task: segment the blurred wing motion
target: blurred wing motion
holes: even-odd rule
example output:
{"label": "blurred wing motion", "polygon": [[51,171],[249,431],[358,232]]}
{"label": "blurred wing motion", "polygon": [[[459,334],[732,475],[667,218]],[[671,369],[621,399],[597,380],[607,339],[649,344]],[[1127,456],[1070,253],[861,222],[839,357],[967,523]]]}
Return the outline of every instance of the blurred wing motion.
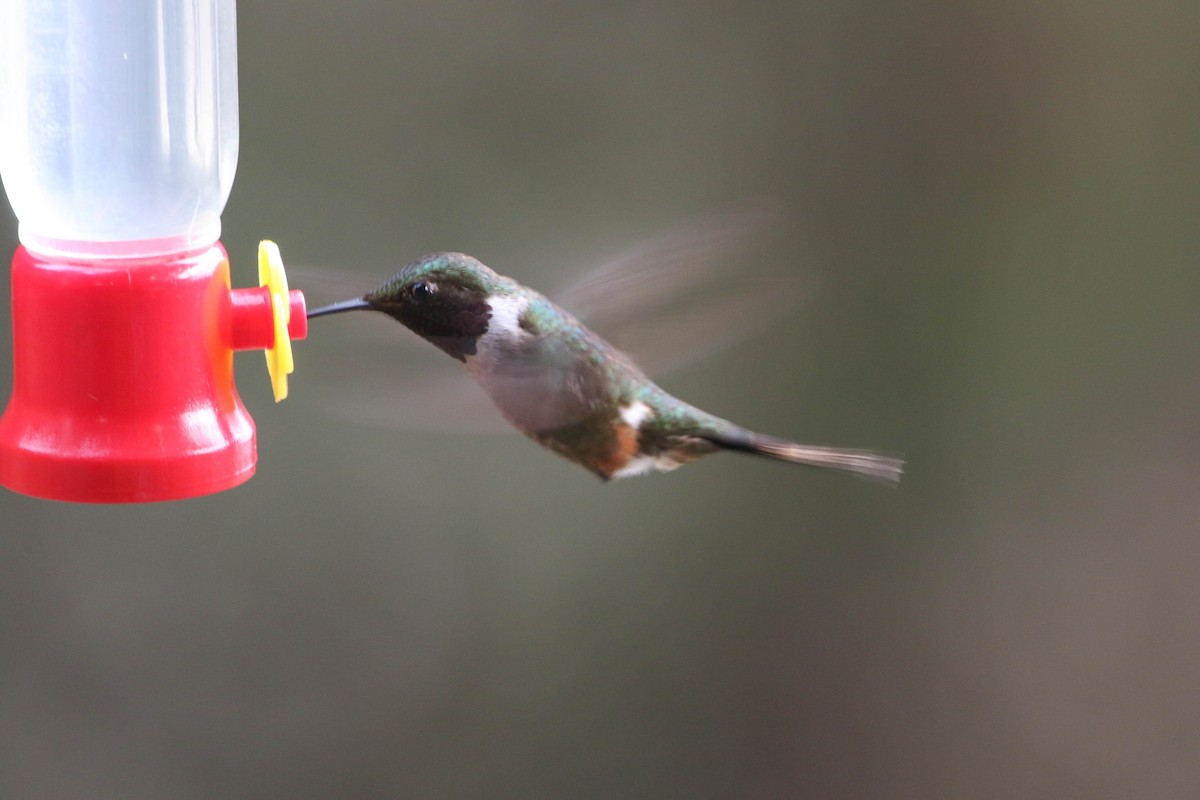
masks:
{"label": "blurred wing motion", "polygon": [[[652,378],[712,354],[758,332],[803,301],[807,286],[799,273],[780,275],[753,244],[770,229],[774,215],[750,211],[706,217],[665,231],[589,271],[550,298],[630,357]],[[305,346],[303,376],[314,376],[296,396],[316,403],[333,413],[375,426],[474,433],[512,432],[512,428],[460,366],[382,314],[358,315],[353,330],[322,328],[321,347]],[[373,275],[347,270],[289,266],[293,285],[304,288],[312,305],[366,294],[387,277],[387,269]],[[521,269],[495,263],[496,270],[522,281]]]}
{"label": "blurred wing motion", "polygon": [[799,272],[781,273],[755,244],[763,240],[779,217],[767,211],[745,211],[706,217],[672,228],[639,244],[580,278],[550,298],[572,313],[596,333],[627,354],[651,377],[696,361],[752,336],[800,304],[809,289]]}

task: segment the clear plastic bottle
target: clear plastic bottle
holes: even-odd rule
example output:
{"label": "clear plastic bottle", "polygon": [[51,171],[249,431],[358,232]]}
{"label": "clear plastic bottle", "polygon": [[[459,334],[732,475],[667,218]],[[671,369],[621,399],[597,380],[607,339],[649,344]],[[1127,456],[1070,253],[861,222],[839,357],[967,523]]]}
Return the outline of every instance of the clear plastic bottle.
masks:
{"label": "clear plastic bottle", "polygon": [[238,126],[235,0],[1,0],[0,5],[0,174],[19,223],[19,237],[27,249],[45,255],[79,259],[114,258],[135,259],[196,250],[214,244],[220,235],[220,217],[232,186],[238,153]]}

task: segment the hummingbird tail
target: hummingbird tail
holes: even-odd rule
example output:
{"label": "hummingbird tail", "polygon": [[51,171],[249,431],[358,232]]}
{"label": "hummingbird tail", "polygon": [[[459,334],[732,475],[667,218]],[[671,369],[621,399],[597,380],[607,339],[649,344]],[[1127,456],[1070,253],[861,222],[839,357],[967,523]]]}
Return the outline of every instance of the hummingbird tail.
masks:
{"label": "hummingbird tail", "polygon": [[887,485],[894,486],[899,483],[904,467],[904,459],[895,455],[866,450],[807,445],[743,430],[704,437],[714,444],[725,449],[755,454],[804,465],[833,469]]}

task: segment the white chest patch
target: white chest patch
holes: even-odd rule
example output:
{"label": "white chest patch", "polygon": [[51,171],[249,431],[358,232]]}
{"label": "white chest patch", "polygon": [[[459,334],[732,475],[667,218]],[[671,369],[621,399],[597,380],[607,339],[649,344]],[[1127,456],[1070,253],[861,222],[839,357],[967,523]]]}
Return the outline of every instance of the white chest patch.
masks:
{"label": "white chest patch", "polygon": [[521,343],[529,334],[520,327],[520,320],[529,303],[529,297],[499,294],[489,297],[488,301],[491,312],[487,331],[478,339],[476,353],[466,358],[467,370],[487,386],[487,377],[491,371],[504,361],[507,356],[517,350]]}
{"label": "white chest patch", "polygon": [[487,300],[492,311],[484,338],[500,337],[504,339],[516,339],[527,334],[520,327],[520,319],[529,304],[529,298],[521,295],[494,295]]}

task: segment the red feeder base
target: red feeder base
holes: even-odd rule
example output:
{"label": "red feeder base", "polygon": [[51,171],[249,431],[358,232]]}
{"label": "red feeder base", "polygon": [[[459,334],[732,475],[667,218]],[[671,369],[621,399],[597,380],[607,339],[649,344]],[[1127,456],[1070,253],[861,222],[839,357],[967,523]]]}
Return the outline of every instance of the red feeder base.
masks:
{"label": "red feeder base", "polygon": [[106,503],[169,500],[203,495],[234,487],[253,475],[256,459],[255,427],[234,387],[232,308],[228,261],[219,243],[206,251],[162,260],[73,263],[43,259],[19,247],[14,258],[12,277],[14,380],[12,397],[0,423],[0,484],[21,493],[49,499]]}

